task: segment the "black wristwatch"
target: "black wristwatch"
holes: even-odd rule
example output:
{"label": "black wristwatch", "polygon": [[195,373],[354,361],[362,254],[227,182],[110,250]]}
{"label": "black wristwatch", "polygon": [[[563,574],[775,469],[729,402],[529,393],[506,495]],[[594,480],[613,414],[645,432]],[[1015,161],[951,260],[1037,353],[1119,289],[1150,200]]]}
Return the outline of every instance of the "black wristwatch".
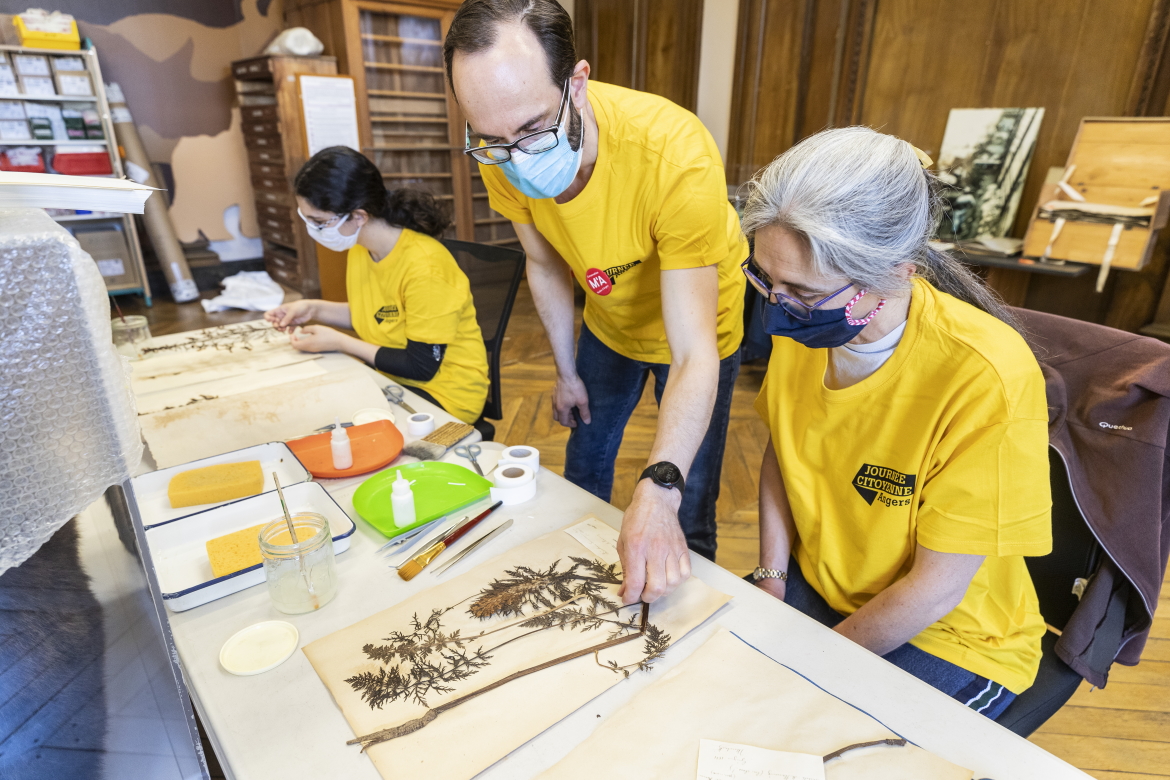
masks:
{"label": "black wristwatch", "polygon": [[667,461],[661,461],[646,468],[642,474],[639,481],[648,478],[652,479],[655,484],[667,489],[677,489],[681,495],[685,485],[681,470],[674,464]]}

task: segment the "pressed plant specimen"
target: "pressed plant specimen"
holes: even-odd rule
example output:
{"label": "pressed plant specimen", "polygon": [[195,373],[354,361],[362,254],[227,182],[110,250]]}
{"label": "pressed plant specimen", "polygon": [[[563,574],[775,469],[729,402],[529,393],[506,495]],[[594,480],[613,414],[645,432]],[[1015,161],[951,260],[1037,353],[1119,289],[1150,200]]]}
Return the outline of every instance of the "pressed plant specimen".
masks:
{"label": "pressed plant specimen", "polygon": [[174,352],[201,352],[210,350],[232,352],[253,350],[255,346],[277,341],[282,335],[266,322],[261,321],[209,327],[195,336],[190,336],[178,343],[143,348],[142,353],[147,354]]}
{"label": "pressed plant specimen", "polygon": [[[592,652],[598,665],[628,677],[632,669],[649,670],[670,644],[670,635],[648,622],[649,604],[622,606],[609,597],[607,588],[623,583],[616,565],[571,555],[567,564],[558,559],[545,569],[517,566],[460,603],[433,611],[425,620],[414,614],[407,630],[393,630],[378,644],[366,644],[362,649],[367,658],[380,664],[376,671],[366,671],[344,679],[373,710],[393,701],[410,701],[429,707],[427,696],[451,693],[457,684],[490,665],[493,655],[511,643],[553,628],[583,633],[607,631],[605,641],[521,671],[428,710],[422,718],[349,741],[365,747],[422,729],[442,712],[515,679]],[[444,629],[443,616],[469,602],[466,614],[481,621],[505,619],[504,623],[474,633]],[[615,661],[601,662],[599,651],[643,637],[645,654],[638,662],[621,666]],[[632,607],[641,610],[625,619],[619,613]]]}

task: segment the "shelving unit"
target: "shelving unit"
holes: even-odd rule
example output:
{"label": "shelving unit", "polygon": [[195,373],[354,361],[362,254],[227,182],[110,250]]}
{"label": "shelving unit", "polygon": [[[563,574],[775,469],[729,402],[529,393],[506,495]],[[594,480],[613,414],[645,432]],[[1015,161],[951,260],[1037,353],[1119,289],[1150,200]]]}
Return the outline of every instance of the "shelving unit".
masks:
{"label": "shelving unit", "polygon": [[322,295],[319,261],[327,254],[344,269],[344,257],[316,245],[297,214],[291,181],[307,159],[302,116],[296,74],[336,75],[336,59],[331,57],[264,56],[232,62],[232,71],[237,90],[256,206],[257,218],[263,243],[266,270],[275,280],[313,299]]}
{"label": "shelving unit", "polygon": [[[43,103],[93,103],[99,115],[104,139],[37,139],[0,141],[0,150],[16,147],[38,147],[42,149],[87,146],[104,147],[109,157],[112,173],[101,176],[123,178],[124,171],[115,140],[114,130],[96,49],[67,50],[30,48],[10,45],[0,45],[0,51],[15,54],[43,55],[49,57],[77,57],[83,59],[94,90],[93,96],[53,95],[0,95],[0,100]],[[120,233],[129,254],[129,264],[124,257],[121,263],[102,262],[110,258],[95,257],[110,295],[141,294],[148,307],[153,303],[135,222],[133,215],[104,213],[100,214],[71,214],[54,216],[55,220],[63,225],[76,237],[80,234],[115,230]],[[43,152],[47,172],[54,173],[49,156]],[[113,273],[120,265],[121,273]]]}
{"label": "shelving unit", "polygon": [[353,77],[357,94],[362,151],[378,166],[388,187],[406,187],[425,191],[450,205],[455,224],[448,237],[494,245],[519,245],[510,220],[492,210],[477,164],[464,154],[464,118],[447,86],[442,56],[442,42],[460,0],[427,0],[423,2],[384,2],[380,0],[285,0],[285,25],[307,27],[326,43],[326,53],[337,55],[341,72]]}

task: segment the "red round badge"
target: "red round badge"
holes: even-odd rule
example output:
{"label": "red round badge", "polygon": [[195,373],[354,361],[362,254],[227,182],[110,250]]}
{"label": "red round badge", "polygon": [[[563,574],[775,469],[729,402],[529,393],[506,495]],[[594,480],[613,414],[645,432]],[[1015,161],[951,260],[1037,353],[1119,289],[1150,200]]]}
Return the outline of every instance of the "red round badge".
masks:
{"label": "red round badge", "polygon": [[586,281],[590,290],[599,295],[607,295],[611,292],[612,286],[611,282],[607,274],[603,271],[595,268],[590,268],[586,274]]}

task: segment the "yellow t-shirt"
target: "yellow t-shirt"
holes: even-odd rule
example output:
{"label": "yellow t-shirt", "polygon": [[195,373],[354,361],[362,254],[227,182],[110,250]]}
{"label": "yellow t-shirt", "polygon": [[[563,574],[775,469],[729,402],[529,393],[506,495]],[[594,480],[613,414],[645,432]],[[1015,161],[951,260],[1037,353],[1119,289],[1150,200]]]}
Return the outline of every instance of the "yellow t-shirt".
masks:
{"label": "yellow t-shirt", "polygon": [[788,338],[774,337],[769,369],[755,406],[770,430],[798,533],[794,554],[809,584],[837,611],[848,616],[911,570],[916,542],[933,551],[987,556],[958,607],[909,641],[916,647],[1020,693],[1031,685],[1038,669],[1045,626],[1023,556],[1046,555],[1051,549],[1050,493],[1045,385],[1039,366],[1022,338],[1007,324],[915,278],[907,327],[891,358],[871,376],[847,388],[831,391],[824,386],[828,349],[809,349]]}
{"label": "yellow t-shirt", "polygon": [[513,187],[498,166],[480,166],[493,209],[517,223],[532,223],[565,260],[586,293],[584,322],[605,345],[630,359],[654,363],[671,362],[662,315],[660,271],[718,265],[719,277],[717,325],[719,357],[729,357],[740,346],[745,278],[738,266],[749,253],[735,212],[728,201],[724,168],[714,140],[696,116],[662,97],[592,81],[587,92],[598,123],[598,160],[585,189],[565,205],[550,199],[532,200]]}
{"label": "yellow t-shirt", "polygon": [[357,245],[349,250],[347,258],[347,291],[353,328],[363,341],[390,348],[405,349],[408,341],[447,345],[439,370],[433,378],[424,382],[393,376],[398,383],[423,389],[437,400],[444,409],[465,422],[474,423],[484,408],[489,385],[486,349],[477,320],[468,279],[446,248],[434,238],[404,228],[394,248],[385,258],[375,263],[366,247]]}

